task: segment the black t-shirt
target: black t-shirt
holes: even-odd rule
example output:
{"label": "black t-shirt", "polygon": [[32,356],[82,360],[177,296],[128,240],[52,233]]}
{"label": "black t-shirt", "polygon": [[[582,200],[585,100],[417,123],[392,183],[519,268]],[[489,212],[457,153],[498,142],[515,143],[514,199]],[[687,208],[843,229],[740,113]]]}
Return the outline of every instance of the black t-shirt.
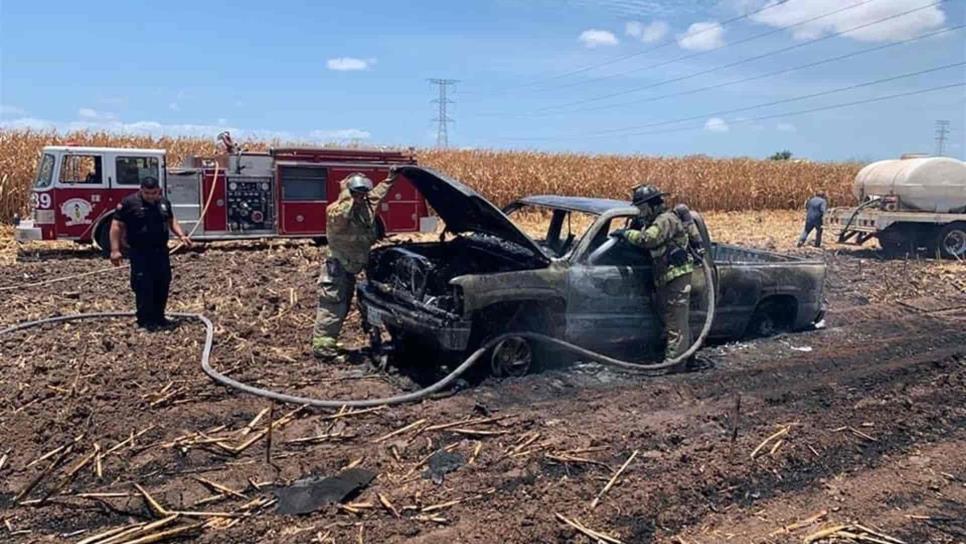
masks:
{"label": "black t-shirt", "polygon": [[171,203],[164,196],[154,203],[145,202],[139,192],[126,196],[117,207],[114,218],[124,223],[126,227],[126,236],[128,245],[134,249],[144,249],[166,247],[169,236],[169,221],[172,217]]}

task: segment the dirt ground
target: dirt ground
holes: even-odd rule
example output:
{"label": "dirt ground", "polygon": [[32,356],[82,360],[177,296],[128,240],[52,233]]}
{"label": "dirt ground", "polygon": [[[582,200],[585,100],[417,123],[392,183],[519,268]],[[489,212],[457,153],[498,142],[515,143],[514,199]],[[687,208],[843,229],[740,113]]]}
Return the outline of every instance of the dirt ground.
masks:
{"label": "dirt ground", "polygon": [[[114,529],[134,528],[105,542],[148,542],[156,534],[187,542],[489,543],[594,542],[567,521],[625,543],[751,543],[814,542],[963,543],[966,535],[966,264],[919,259],[883,260],[874,250],[839,247],[794,249],[799,213],[709,214],[708,224],[717,239],[823,258],[829,265],[827,329],[706,347],[700,371],[650,378],[618,374],[587,364],[504,380],[491,378],[464,390],[415,404],[370,411],[326,411],[279,405],[214,384],[199,367],[204,328],[191,320],[160,334],[139,332],[127,318],[47,326],[0,336],[0,542],[79,542]],[[343,365],[321,365],[312,358],[307,342],[315,312],[315,277],[323,250],[307,243],[225,243],[175,256],[171,311],[204,312],[216,325],[212,364],[237,379],[299,394],[331,398],[374,398],[415,387],[399,371],[378,372],[360,356]],[[126,270],[34,287],[4,288],[102,269],[108,264],[86,249],[32,245],[17,252],[6,231],[0,246],[0,325],[68,313],[131,309]],[[349,466],[372,470],[377,478],[345,503],[300,516],[276,514],[271,488],[310,475],[331,476]],[[433,482],[425,472],[442,450],[458,455],[459,467]],[[346,333],[351,347],[364,345],[355,312]]]}

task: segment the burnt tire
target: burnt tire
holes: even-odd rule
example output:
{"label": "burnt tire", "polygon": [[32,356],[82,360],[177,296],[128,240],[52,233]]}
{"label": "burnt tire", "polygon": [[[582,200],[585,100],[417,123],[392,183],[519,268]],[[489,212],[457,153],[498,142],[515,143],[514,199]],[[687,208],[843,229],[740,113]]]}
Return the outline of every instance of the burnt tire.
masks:
{"label": "burnt tire", "polygon": [[520,336],[509,336],[497,342],[486,354],[491,374],[496,377],[521,377],[529,373],[535,368],[538,351],[531,340]]}
{"label": "burnt tire", "polygon": [[942,257],[947,258],[966,259],[966,223],[962,222],[956,222],[945,226],[940,230],[936,239],[939,251]]}
{"label": "burnt tire", "polygon": [[[537,340],[514,334],[535,333],[556,336],[554,332],[560,328],[553,317],[561,315],[560,310],[548,303],[533,301],[522,301],[495,305],[480,312],[475,318],[474,331],[467,354],[503,335],[511,335],[502,341],[488,349],[481,360],[474,368],[479,372],[484,372],[497,377],[521,376],[530,373],[536,373],[549,366],[557,366],[558,359],[554,355],[555,349]],[[515,352],[517,360],[513,361]],[[501,354],[501,350],[509,350]]]}
{"label": "burnt tire", "polygon": [[794,312],[790,312],[789,309],[781,299],[769,299],[761,302],[755,310],[746,328],[745,336],[751,338],[764,338],[791,331],[794,320]]}

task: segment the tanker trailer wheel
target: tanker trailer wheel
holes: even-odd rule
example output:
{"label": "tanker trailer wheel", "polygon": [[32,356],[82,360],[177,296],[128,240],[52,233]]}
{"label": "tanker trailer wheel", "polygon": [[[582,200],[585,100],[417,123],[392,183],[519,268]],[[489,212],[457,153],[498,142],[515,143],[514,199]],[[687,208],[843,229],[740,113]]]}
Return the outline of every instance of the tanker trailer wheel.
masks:
{"label": "tanker trailer wheel", "polygon": [[492,374],[497,377],[521,377],[527,374],[530,370],[534,360],[534,351],[528,339],[516,336],[510,336],[498,342],[490,352],[490,365]]}
{"label": "tanker trailer wheel", "polygon": [[961,222],[957,222],[947,225],[941,229],[938,236],[938,245],[942,256],[946,258],[954,258],[961,259],[966,258],[966,223]]}

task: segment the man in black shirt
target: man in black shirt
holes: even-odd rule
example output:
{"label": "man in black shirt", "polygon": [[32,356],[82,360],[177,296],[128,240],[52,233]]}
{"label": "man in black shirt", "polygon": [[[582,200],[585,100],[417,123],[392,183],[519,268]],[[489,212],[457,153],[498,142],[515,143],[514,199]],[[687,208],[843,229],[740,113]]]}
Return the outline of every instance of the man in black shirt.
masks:
{"label": "man in black shirt", "polygon": [[158,180],[152,177],[146,177],[141,180],[139,191],[124,198],[117,207],[110,231],[111,253],[110,259],[115,266],[119,266],[122,259],[122,244],[128,248],[131,272],[131,287],[135,294],[137,322],[138,326],[152,330],[166,326],[169,322],[164,318],[171,277],[170,261],[167,246],[170,229],[187,248],[192,245],[175,218],[169,201],[163,197]]}

